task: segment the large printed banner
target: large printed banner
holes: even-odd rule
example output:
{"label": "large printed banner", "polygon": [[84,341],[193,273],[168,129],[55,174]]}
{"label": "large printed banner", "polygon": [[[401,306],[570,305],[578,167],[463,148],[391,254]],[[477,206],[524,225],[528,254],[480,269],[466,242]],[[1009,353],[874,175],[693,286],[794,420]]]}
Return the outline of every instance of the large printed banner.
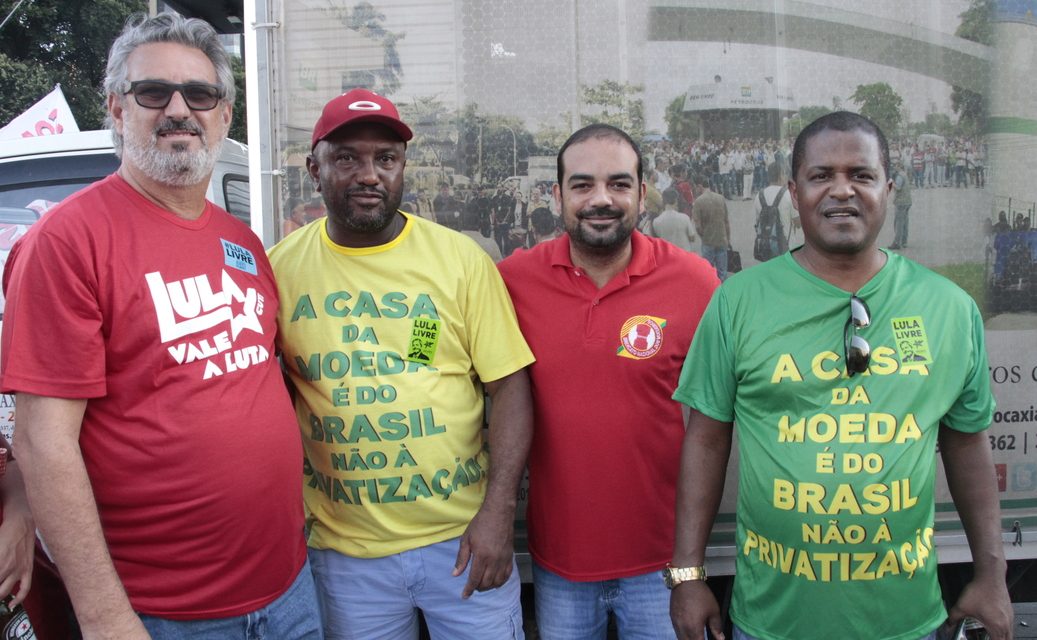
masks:
{"label": "large printed banner", "polygon": [[0,140],[18,138],[79,132],[79,128],[59,85],[52,91],[0,130]]}
{"label": "large printed banner", "polygon": [[[998,405],[988,434],[996,467],[1004,519],[1023,519],[1022,525],[1032,528],[1037,522],[1033,515],[1037,510],[1037,349],[1037,330],[987,330],[986,335],[992,387]],[[937,495],[937,501],[949,500],[949,494]]]}

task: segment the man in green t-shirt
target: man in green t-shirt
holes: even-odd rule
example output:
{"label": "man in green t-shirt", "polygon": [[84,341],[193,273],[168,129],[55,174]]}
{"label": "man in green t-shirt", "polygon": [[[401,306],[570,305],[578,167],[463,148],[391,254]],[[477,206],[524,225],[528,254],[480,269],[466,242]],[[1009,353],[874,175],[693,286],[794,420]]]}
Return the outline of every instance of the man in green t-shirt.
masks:
{"label": "man in green t-shirt", "polygon": [[703,583],[705,547],[722,494],[733,429],[737,422],[740,461],[736,540],[736,575],[731,609],[736,639],[787,640],[810,638],[929,639],[948,617],[937,582],[933,492],[937,441],[975,563],[975,577],[949,612],[949,624],[969,615],[984,622],[994,639],[1010,638],[1012,611],[1007,592],[994,467],[984,432],[994,414],[982,321],[974,302],[958,287],[920,265],[876,246],[892,188],[887,142],[874,123],[856,114],[841,112],[825,115],[804,129],[794,144],[789,191],[800,216],[806,244],[730,279],[717,291],[699,326],[674,396],[692,408],[683,450],[677,507],[677,539],[668,581],[672,586],[671,615],[679,638],[702,639],[705,627],[723,638],[718,602]]}

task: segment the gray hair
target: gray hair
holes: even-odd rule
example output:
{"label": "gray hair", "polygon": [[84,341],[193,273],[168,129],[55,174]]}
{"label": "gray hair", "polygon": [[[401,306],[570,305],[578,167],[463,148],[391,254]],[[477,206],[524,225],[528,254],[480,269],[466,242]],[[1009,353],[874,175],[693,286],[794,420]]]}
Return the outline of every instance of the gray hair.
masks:
{"label": "gray hair", "polygon": [[[204,21],[193,18],[185,18],[175,13],[162,13],[150,18],[140,12],[129,17],[123,30],[113,43],[109,53],[104,84],[105,97],[115,94],[120,100],[128,89],[127,60],[131,53],[139,46],[152,43],[175,43],[200,50],[209,58],[215,69],[218,83],[223,93],[223,102],[234,103],[236,92],[233,73],[230,61],[213,27]],[[112,130],[113,143],[117,154],[121,155],[123,139],[115,130],[111,114],[107,113],[105,126]]]}

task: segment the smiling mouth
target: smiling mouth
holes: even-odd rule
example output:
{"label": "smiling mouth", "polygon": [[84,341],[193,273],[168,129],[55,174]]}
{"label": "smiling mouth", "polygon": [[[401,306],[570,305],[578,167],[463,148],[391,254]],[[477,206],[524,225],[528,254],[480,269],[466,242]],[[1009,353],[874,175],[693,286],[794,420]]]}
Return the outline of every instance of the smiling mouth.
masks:
{"label": "smiling mouth", "polygon": [[613,217],[602,217],[584,217],[580,218],[581,222],[585,222],[593,229],[602,229],[607,228],[614,224],[618,224],[619,218]]}
{"label": "smiling mouth", "polygon": [[823,213],[824,217],[828,219],[845,219],[859,216],[859,212],[855,209],[847,208],[841,208],[837,209],[832,209]]}

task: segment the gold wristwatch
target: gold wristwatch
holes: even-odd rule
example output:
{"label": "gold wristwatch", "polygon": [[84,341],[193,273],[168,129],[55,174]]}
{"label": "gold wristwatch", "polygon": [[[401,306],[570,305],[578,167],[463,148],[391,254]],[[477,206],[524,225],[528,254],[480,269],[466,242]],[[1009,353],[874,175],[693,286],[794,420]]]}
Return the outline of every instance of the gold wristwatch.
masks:
{"label": "gold wristwatch", "polygon": [[672,589],[683,582],[694,581],[705,581],[707,577],[705,566],[691,567],[673,567],[669,565],[662,571],[663,580],[668,589]]}

